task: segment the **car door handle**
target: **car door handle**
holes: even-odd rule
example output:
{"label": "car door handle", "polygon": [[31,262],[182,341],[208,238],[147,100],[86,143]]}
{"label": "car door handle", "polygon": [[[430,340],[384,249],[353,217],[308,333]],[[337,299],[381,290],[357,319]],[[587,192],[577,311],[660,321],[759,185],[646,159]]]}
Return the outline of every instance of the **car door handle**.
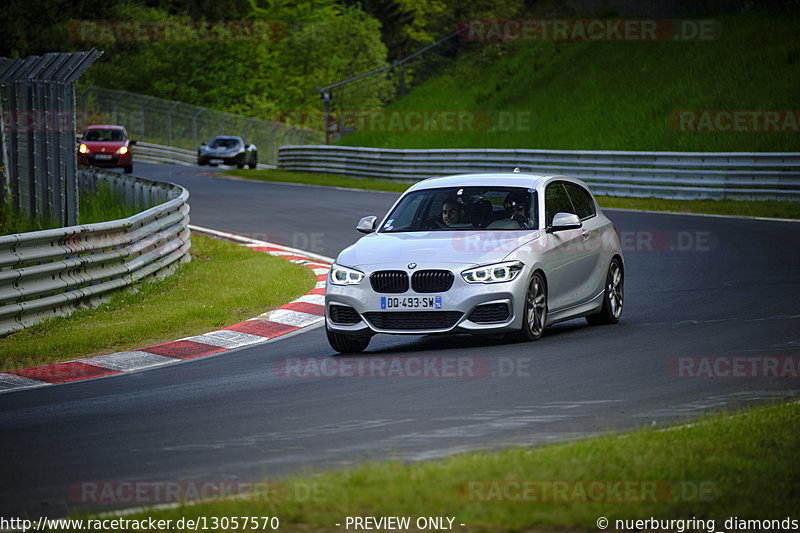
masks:
{"label": "car door handle", "polygon": [[590,232],[586,230],[582,230],[582,235],[584,240],[588,239],[589,237]]}

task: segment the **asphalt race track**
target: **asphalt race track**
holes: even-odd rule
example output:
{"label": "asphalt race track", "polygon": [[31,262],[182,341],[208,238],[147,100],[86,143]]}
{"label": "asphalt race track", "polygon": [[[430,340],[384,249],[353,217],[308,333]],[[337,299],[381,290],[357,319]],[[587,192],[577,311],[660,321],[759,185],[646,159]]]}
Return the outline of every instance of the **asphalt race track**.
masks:
{"label": "asphalt race track", "polygon": [[[513,343],[474,337],[375,337],[362,359],[366,369],[378,363],[404,368],[399,378],[356,371],[356,377],[294,377],[280,371],[311,357],[320,362],[334,357],[321,327],[312,328],[258,346],[241,348],[221,355],[114,377],[0,394],[1,515],[62,516],[67,507],[84,505],[77,488],[87,481],[260,480],[309,468],[337,468],[370,459],[424,460],[471,449],[552,442],[687,418],[713,409],[797,397],[800,381],[782,366],[786,356],[800,357],[800,223],[711,217],[608,211],[622,237],[626,262],[625,310],[620,325],[590,328],[582,319],[551,327],[539,343]],[[216,168],[136,164],[137,175],[175,182],[189,188],[192,224],[276,242],[333,257],[360,236],[353,228],[361,215],[382,215],[397,195],[215,178]],[[407,373],[409,361],[441,372]],[[713,378],[699,370],[713,368]]]}

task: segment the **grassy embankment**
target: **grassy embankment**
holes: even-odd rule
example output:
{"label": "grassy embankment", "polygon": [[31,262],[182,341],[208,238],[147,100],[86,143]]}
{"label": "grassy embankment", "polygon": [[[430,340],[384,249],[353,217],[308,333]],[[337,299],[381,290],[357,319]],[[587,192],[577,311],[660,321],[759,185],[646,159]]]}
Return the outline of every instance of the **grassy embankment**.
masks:
{"label": "grassy embankment", "polygon": [[[356,468],[269,480],[269,489],[263,488],[239,501],[219,501],[163,510],[145,510],[125,518],[194,519],[277,516],[281,531],[343,531],[346,516],[409,516],[413,523],[418,516],[453,517],[456,531],[598,531],[597,520],[606,516],[613,532],[617,521],[649,518],[687,520],[694,518],[715,521],[714,528],[676,524],[663,530],[731,531],[724,523],[727,518],[799,520],[800,496],[796,480],[800,478],[800,463],[795,459],[800,435],[795,429],[800,421],[800,404],[796,402],[750,409],[746,413],[709,415],[692,424],[665,429],[643,428],[631,433],[602,436],[579,441],[531,448],[512,448],[495,453],[479,452],[405,465],[400,461],[364,464]],[[223,530],[235,530],[230,521]]]}
{"label": "grassy embankment", "polygon": [[[409,92],[385,111],[456,110],[474,111],[473,127],[436,128],[426,131],[402,126],[389,131],[391,115],[385,115],[384,128],[365,120],[363,130],[344,137],[338,144],[390,148],[508,148],[592,150],[791,152],[800,150],[800,123],[787,123],[785,131],[740,131],[732,126],[726,131],[681,131],[673,112],[692,110],[796,110],[800,84],[800,42],[797,38],[798,17],[765,14],[750,11],[717,19],[720,35],[715,40],[683,42],[564,42],[470,43],[468,52],[460,56],[449,69]],[[485,121],[487,112],[493,120]]]}
{"label": "grassy embankment", "polygon": [[[583,150],[723,151],[800,151],[800,124],[786,124],[786,131],[681,131],[674,112],[690,110],[759,111],[796,109],[800,74],[800,43],[796,38],[798,18],[750,12],[718,18],[719,38],[711,41],[677,42],[569,42],[471,43],[452,65],[376,115],[382,122],[363,118],[361,131],[342,138],[340,145],[392,148],[517,148]],[[610,197],[597,198],[603,207],[786,218],[800,218],[800,202],[681,201]],[[403,191],[408,185],[335,176],[273,171],[230,171],[232,175],[257,179],[382,190]],[[408,111],[466,111],[472,119],[465,128],[430,127],[431,132],[415,126],[418,122],[391,122]]]}

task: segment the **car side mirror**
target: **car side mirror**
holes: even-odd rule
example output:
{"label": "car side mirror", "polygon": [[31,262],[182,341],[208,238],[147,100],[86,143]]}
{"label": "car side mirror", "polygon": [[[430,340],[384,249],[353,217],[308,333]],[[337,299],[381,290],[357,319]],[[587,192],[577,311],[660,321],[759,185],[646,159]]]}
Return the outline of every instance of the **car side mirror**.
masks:
{"label": "car side mirror", "polygon": [[135,145],[137,142],[137,140],[129,140],[129,145]]}
{"label": "car side mirror", "polygon": [[570,213],[560,212],[553,217],[552,224],[547,228],[547,232],[550,233],[561,231],[581,228],[582,224],[578,215]]}
{"label": "car side mirror", "polygon": [[371,233],[375,231],[375,227],[377,220],[377,216],[368,216],[361,218],[356,227],[357,231],[364,233]]}

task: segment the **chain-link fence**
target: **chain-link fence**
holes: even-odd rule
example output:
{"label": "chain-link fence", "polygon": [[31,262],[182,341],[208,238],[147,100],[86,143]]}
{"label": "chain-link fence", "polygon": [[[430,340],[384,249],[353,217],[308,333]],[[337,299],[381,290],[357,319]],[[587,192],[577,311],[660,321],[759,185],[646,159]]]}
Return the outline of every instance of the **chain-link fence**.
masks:
{"label": "chain-link fence", "polygon": [[76,175],[75,114],[75,80],[99,57],[100,53],[93,49],[89,52],[67,53],[53,53],[16,60],[0,58],[0,171],[1,176],[0,203],[32,219],[50,220],[63,226],[78,224],[78,189]]}
{"label": "chain-link fence", "polygon": [[190,150],[194,150],[218,135],[229,135],[240,136],[257,147],[260,163],[275,164],[277,157],[277,147],[286,144],[319,144],[324,142],[324,132],[220,111],[179,102],[123,91],[79,85],[76,89],[77,113],[76,120],[81,131],[92,124],[117,124],[125,126],[131,138],[140,141]]}

